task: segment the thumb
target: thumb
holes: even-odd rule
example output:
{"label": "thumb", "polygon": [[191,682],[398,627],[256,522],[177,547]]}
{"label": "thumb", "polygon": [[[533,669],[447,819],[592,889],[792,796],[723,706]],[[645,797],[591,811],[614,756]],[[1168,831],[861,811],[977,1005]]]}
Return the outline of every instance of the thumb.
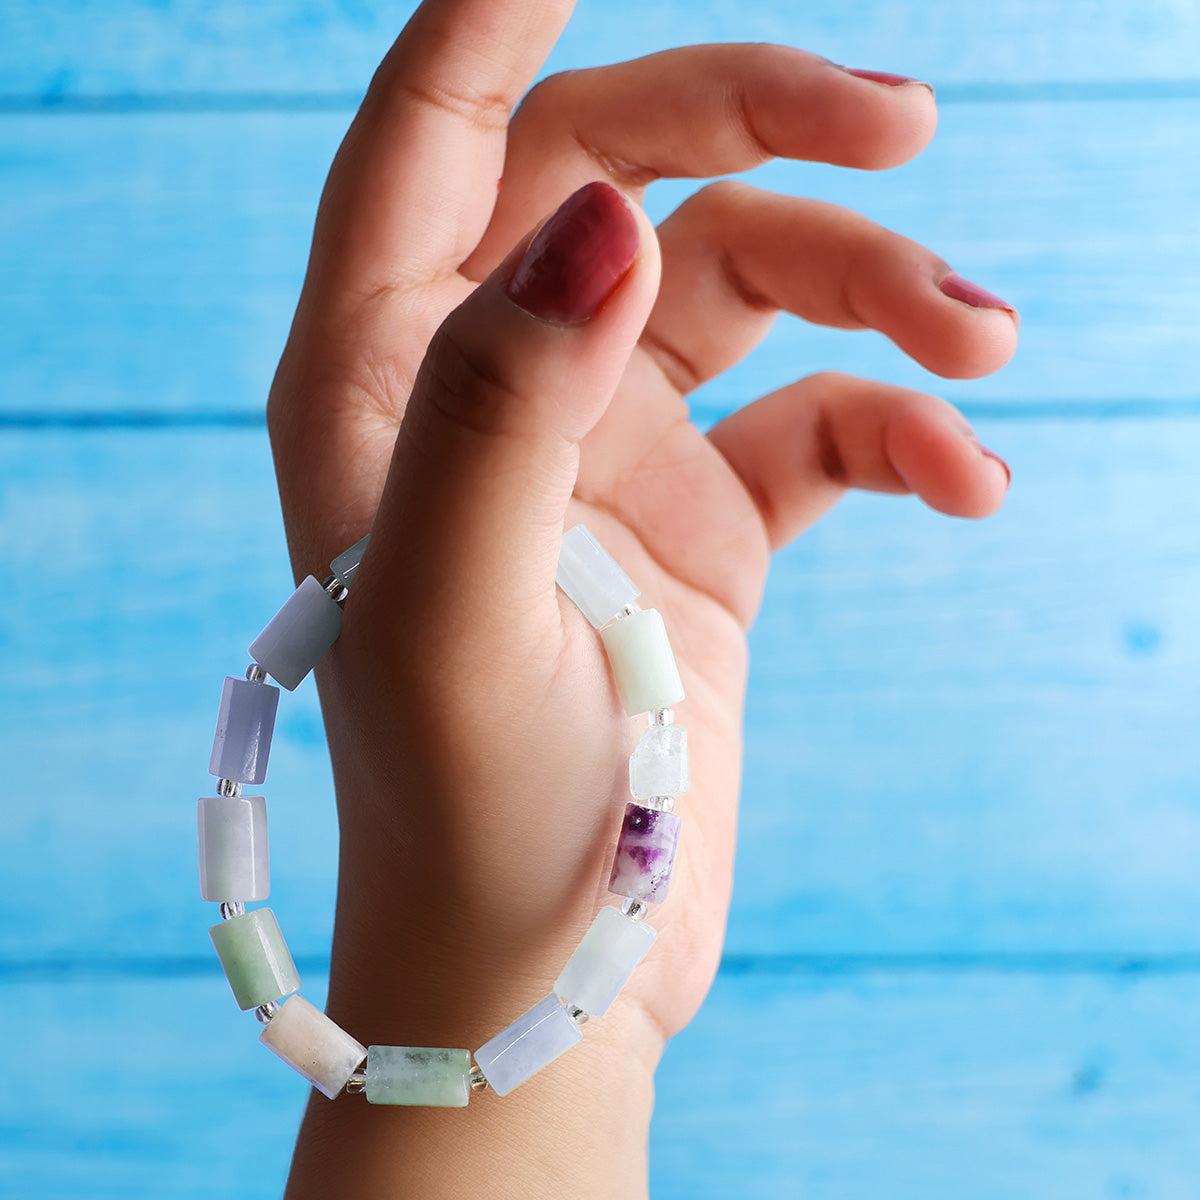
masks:
{"label": "thumb", "polygon": [[545,620],[558,609],[553,580],[565,515],[578,472],[579,443],[601,417],[614,394],[654,302],[660,271],[657,240],[645,215],[609,184],[596,182],[576,192],[443,322],[429,346],[404,413],[361,581],[377,594],[404,595],[406,615],[434,608],[439,624],[468,636],[482,625],[511,624],[518,613],[526,630],[546,631]]}

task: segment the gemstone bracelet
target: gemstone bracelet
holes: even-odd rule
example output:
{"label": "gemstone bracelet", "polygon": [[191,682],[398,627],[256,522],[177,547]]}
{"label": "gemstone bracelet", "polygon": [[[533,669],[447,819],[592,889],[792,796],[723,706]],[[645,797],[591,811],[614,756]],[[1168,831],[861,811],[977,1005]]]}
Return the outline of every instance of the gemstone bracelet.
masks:
{"label": "gemstone bracelet", "polygon": [[608,888],[623,904],[602,908],[554,985],[553,991],[478,1050],[362,1045],[298,993],[301,981],[272,910],[244,906],[269,897],[266,799],[243,794],[243,787],[264,781],[279,698],[278,684],[293,691],[340,636],[344,603],[368,542],[366,537],[333,560],[324,585],[309,575],[249,648],[252,663],[244,677],[225,678],[209,770],[218,780],[215,794],[197,802],[201,897],[219,904],[221,921],[210,929],[211,939],[240,1009],[253,1009],[264,1026],[259,1039],[330,1099],[345,1089],[377,1104],[463,1107],[474,1089],[506,1095],[581,1039],[581,1024],[605,1013],[655,940],[657,932],[643,922],[649,904],[661,903],[667,893],[681,823],[672,798],[688,791],[687,738],[670,708],[685,696],[660,613],[635,607],[638,589],[583,525],[577,525],[564,534],[556,573],[557,584],[599,632],[627,715],[649,714],[649,723],[629,761],[630,788],[637,803],[627,803]]}

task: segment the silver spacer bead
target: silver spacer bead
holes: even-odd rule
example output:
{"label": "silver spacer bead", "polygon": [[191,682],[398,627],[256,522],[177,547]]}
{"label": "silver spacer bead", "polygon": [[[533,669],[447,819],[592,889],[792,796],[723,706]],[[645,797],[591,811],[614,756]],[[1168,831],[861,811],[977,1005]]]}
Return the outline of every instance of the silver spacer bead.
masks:
{"label": "silver spacer bead", "polygon": [[617,620],[633,615],[640,611],[639,607],[635,603],[630,603],[623,606],[619,613],[615,616]]}
{"label": "silver spacer bead", "polygon": [[646,807],[662,812],[671,813],[675,811],[675,798],[671,796],[653,796],[646,803]]}
{"label": "silver spacer bead", "polygon": [[245,674],[247,680],[253,682],[259,682],[267,679],[267,672],[256,661],[247,667]]}
{"label": "silver spacer bead", "polygon": [[216,787],[217,795],[223,797],[239,797],[242,793],[242,783],[224,778],[219,778]]}
{"label": "silver spacer bead", "polygon": [[237,901],[222,901],[219,906],[219,912],[222,920],[228,920],[234,917],[244,915],[246,910],[243,902]]}
{"label": "silver spacer bead", "polygon": [[589,1019],[589,1014],[577,1006],[572,1005],[568,1007],[568,1015],[571,1021],[577,1026],[581,1026],[587,1023]]}
{"label": "silver spacer bead", "polygon": [[641,901],[634,899],[626,899],[622,906],[622,911],[631,921],[638,922],[642,921],[648,914],[649,910],[648,905]]}
{"label": "silver spacer bead", "polygon": [[359,1071],[355,1071],[349,1078],[345,1086],[345,1091],[349,1094],[361,1094],[365,1093],[366,1077],[365,1072]]}
{"label": "silver spacer bead", "polygon": [[266,1025],[273,1019],[280,1009],[280,1005],[274,1001],[268,1001],[268,1002],[255,1008],[254,1012],[257,1019],[261,1024]]}
{"label": "silver spacer bead", "polygon": [[324,580],[322,587],[336,602],[340,603],[345,600],[349,593],[349,587],[337,576],[332,574]]}
{"label": "silver spacer bead", "polygon": [[666,727],[673,725],[676,719],[674,711],[671,707],[663,708],[650,711],[650,726]]}
{"label": "silver spacer bead", "polygon": [[482,1091],[487,1089],[489,1085],[487,1080],[481,1069],[477,1065],[472,1064],[469,1080],[470,1087],[472,1091]]}

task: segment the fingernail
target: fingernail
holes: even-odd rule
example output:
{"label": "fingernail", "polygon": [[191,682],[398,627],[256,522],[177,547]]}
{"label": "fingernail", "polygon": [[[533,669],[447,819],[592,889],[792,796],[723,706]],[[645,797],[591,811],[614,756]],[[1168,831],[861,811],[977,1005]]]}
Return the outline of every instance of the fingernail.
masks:
{"label": "fingernail", "polygon": [[858,69],[843,67],[841,69],[852,76],[893,87],[897,87],[912,84],[918,84],[933,91],[932,85],[922,80],[896,73],[864,69]]}
{"label": "fingernail", "polygon": [[534,237],[506,287],[508,297],[532,316],[552,324],[573,325],[588,320],[605,302],[634,263],[640,246],[637,222],[621,193],[607,183],[594,182],[573,193],[559,208]]}
{"label": "fingernail", "polygon": [[1013,316],[1017,315],[1015,308],[1010,304],[976,284],[967,280],[956,273],[951,272],[938,283],[939,289],[947,296],[976,308],[1001,309]]}
{"label": "fingernail", "polygon": [[995,461],[1004,469],[1006,476],[1006,486],[1011,484],[1012,473],[1010,467],[1004,459],[993,451],[981,444],[980,443],[979,448],[981,453],[986,457]]}

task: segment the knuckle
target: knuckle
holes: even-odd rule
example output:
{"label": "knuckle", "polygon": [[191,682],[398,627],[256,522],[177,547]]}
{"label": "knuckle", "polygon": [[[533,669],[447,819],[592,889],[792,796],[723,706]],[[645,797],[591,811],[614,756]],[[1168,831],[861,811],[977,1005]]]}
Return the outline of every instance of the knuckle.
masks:
{"label": "knuckle", "polygon": [[519,416],[526,408],[499,355],[485,345],[465,338],[453,321],[442,326],[431,342],[421,369],[424,407],[430,408],[451,424],[469,432],[482,435],[514,435],[519,432]]}

